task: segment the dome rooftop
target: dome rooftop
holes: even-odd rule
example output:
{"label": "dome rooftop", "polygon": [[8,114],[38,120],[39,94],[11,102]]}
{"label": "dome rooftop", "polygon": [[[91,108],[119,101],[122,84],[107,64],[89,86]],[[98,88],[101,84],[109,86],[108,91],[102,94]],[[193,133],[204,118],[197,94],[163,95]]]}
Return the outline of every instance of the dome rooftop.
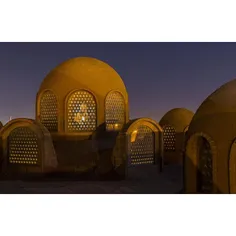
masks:
{"label": "dome rooftop", "polygon": [[124,94],[126,94],[126,89],[122,79],[116,71],[110,66],[104,62],[100,60],[94,58],[86,57],[79,57],[70,59],[62,63],[53,69],[46,77],[43,81],[40,87],[41,92],[43,90],[50,89],[55,91],[55,93],[63,93],[67,93],[73,89],[87,89],[92,91],[103,95],[109,91],[114,90],[118,90]]}
{"label": "dome rooftop", "polygon": [[209,115],[214,114],[225,113],[236,112],[236,79],[232,80],[232,81],[228,82],[217,89],[203,101],[203,102],[199,107],[195,114],[194,119],[200,118],[200,117]]}
{"label": "dome rooftop", "polygon": [[174,127],[176,130],[177,131],[181,132],[182,131],[189,125],[194,115],[195,114],[191,111],[185,108],[174,108],[167,112],[162,118],[159,123],[162,127],[166,125],[170,125]]}

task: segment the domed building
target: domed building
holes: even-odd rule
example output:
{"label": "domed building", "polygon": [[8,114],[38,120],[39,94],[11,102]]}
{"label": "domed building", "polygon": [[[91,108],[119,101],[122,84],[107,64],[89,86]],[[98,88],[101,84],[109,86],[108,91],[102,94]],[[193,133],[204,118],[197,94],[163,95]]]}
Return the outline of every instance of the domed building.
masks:
{"label": "domed building", "polygon": [[183,156],[185,137],[187,131],[194,114],[193,112],[184,108],[176,108],[167,112],[161,119],[159,123],[162,128],[163,128],[164,150],[164,160],[165,164],[174,163],[182,164],[183,162]]}
{"label": "domed building", "polygon": [[190,193],[236,193],[236,173],[235,169],[236,163],[236,100],[234,99],[236,96],[236,80],[232,80],[219,88],[208,97],[205,100],[200,106],[194,116],[191,122],[188,130],[184,166],[184,176],[185,192]]}
{"label": "domed building", "polygon": [[[150,118],[137,118],[139,119],[130,120],[124,127],[120,132],[116,140],[116,143],[112,155],[113,165],[116,172],[121,176],[130,178],[139,177],[144,171],[144,175],[150,174],[150,172],[155,173],[162,171],[163,161],[162,163],[163,155],[163,131],[160,125],[154,120]],[[143,175],[141,178],[143,179]]]}
{"label": "domed building", "polygon": [[[53,140],[60,168],[64,171],[71,171],[80,172],[87,171],[101,165],[103,166],[99,169],[103,172],[111,168],[111,161],[110,155],[112,151],[117,134],[129,120],[129,115],[128,96],[125,85],[117,72],[109,65],[95,58],[81,57],[67,60],[52,70],[43,81],[37,94],[36,109],[36,120],[40,121],[50,132]],[[108,167],[104,167],[101,162],[104,158],[109,159]]]}
{"label": "domed building", "polygon": [[20,118],[9,121],[0,131],[0,175],[2,178],[15,177],[20,177],[42,176],[42,175],[55,172],[57,168],[57,159],[51,138],[50,134],[46,128],[41,124],[31,119]]}

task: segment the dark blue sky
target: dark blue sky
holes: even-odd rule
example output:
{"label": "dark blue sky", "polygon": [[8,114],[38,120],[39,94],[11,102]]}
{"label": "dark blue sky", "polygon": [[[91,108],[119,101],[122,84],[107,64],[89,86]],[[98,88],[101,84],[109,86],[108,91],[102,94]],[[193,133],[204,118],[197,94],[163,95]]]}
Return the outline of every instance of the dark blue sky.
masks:
{"label": "dark blue sky", "polygon": [[70,58],[84,56],[90,56],[103,60],[112,66],[120,75],[123,79],[129,93],[131,118],[146,116],[153,118],[159,121],[162,116],[169,110],[176,107],[184,107],[189,109],[195,111],[204,99],[219,86],[228,81],[236,77],[236,43],[0,43],[0,79],[1,83],[0,118],[4,124],[8,119],[10,115],[14,118],[21,117],[34,117],[35,105],[35,97],[41,82],[49,71],[60,63]]}

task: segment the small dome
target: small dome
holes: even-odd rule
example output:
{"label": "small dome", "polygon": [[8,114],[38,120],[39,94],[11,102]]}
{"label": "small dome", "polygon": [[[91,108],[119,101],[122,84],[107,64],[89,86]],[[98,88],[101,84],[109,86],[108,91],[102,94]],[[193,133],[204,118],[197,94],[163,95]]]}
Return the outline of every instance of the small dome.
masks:
{"label": "small dome", "polygon": [[166,113],[162,118],[159,123],[162,127],[166,125],[170,125],[175,128],[176,131],[179,132],[183,132],[185,128],[189,125],[193,117],[194,113],[191,111],[184,108],[174,108]]}

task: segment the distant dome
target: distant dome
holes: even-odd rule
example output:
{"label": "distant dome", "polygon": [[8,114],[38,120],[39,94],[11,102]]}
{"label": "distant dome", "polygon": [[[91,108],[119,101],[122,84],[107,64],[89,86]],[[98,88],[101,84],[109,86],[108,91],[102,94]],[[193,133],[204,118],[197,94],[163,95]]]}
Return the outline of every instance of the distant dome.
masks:
{"label": "distant dome", "polygon": [[162,127],[166,125],[170,125],[175,128],[176,131],[178,132],[182,132],[190,123],[193,117],[194,113],[191,111],[184,108],[174,108],[166,113],[161,119],[159,123]]}
{"label": "distant dome", "polygon": [[47,89],[50,89],[56,93],[61,96],[66,95],[70,91],[74,89],[87,89],[97,93],[98,96],[105,96],[109,90],[115,90],[119,89],[123,94],[127,96],[126,88],[121,78],[117,72],[110,66],[104,62],[100,60],[94,58],[84,57],[79,57],[70,59],[62,63],[52,70],[46,77],[43,81],[40,87],[40,91]]}

